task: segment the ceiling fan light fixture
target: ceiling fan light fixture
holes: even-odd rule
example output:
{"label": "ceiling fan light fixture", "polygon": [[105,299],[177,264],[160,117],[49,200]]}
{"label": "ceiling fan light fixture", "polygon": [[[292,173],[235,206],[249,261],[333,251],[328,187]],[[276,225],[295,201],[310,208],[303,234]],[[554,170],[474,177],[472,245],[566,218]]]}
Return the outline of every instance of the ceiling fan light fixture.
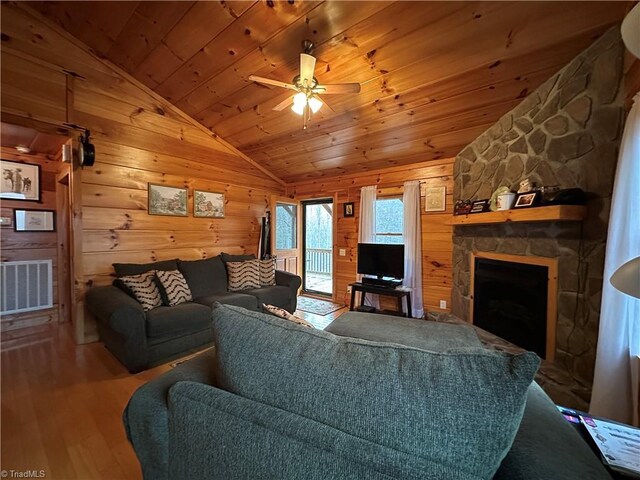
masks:
{"label": "ceiling fan light fixture", "polygon": [[317,113],[323,105],[322,101],[315,97],[310,97],[308,100],[309,106],[313,114]]}
{"label": "ceiling fan light fixture", "polygon": [[293,96],[293,104],[291,108],[293,111],[299,115],[303,115],[305,107],[307,103],[307,99],[305,93],[300,92]]}

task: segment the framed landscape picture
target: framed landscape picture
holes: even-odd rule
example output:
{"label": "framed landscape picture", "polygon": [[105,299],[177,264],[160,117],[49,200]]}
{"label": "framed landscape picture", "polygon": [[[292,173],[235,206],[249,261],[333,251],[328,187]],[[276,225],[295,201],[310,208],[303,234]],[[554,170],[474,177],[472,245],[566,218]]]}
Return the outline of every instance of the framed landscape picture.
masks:
{"label": "framed landscape picture", "polygon": [[224,193],[210,192],[194,190],[194,217],[224,218],[225,214],[224,210],[225,204],[225,198]]}
{"label": "framed landscape picture", "polygon": [[40,165],[17,162],[2,159],[0,162],[0,168],[2,172],[2,181],[0,187],[0,198],[39,202],[41,198],[40,188],[41,174]]}
{"label": "framed landscape picture", "polygon": [[148,213],[152,215],[183,216],[187,216],[187,188],[175,187],[148,183]]}

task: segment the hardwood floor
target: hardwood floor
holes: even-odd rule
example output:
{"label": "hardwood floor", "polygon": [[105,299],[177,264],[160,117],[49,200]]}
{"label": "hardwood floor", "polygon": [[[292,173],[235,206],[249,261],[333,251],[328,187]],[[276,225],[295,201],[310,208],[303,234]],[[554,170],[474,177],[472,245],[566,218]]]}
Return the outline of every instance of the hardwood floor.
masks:
{"label": "hardwood floor", "polygon": [[[23,336],[1,343],[0,348],[1,396],[1,470],[21,472],[27,470],[44,471],[45,478],[62,480],[83,479],[141,479],[141,471],[133,450],[126,437],[122,422],[122,413],[130,397],[138,387],[171,368],[168,363],[132,376],[101,344],[75,345],[69,324],[52,324],[47,326],[21,330]],[[299,311],[295,313],[322,329],[347,309],[345,308],[325,316]]]}
{"label": "hardwood floor", "polygon": [[1,369],[1,469],[9,471],[43,470],[46,479],[141,479],[141,473],[137,459],[125,435],[121,417],[128,399],[139,386],[169,369],[167,364],[132,376],[100,343],[77,346],[73,341],[69,324],[54,324],[45,329],[34,329],[34,334],[24,336],[20,340],[3,343],[0,355]]}

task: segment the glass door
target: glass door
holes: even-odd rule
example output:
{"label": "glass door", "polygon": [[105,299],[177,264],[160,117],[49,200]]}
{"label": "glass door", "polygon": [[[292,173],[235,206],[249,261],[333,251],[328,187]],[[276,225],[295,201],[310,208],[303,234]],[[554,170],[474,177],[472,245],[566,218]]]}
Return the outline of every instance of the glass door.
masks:
{"label": "glass door", "polygon": [[299,231],[298,224],[300,203],[285,197],[279,197],[273,196],[271,203],[272,220],[271,225],[272,253],[277,257],[277,261],[276,269],[283,270],[298,275],[300,274],[299,261]]}
{"label": "glass door", "polygon": [[303,223],[303,291],[328,296],[333,295],[333,199],[302,201]]}

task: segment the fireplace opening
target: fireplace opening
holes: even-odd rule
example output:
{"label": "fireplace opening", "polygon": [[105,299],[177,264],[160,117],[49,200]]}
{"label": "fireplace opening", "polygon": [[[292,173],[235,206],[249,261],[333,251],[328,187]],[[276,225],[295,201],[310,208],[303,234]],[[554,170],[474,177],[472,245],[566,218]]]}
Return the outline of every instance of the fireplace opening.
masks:
{"label": "fireplace opening", "polygon": [[475,325],[525,349],[536,352],[541,358],[547,358],[547,331],[549,272],[546,266],[476,257],[474,263],[473,316],[472,320]]}

